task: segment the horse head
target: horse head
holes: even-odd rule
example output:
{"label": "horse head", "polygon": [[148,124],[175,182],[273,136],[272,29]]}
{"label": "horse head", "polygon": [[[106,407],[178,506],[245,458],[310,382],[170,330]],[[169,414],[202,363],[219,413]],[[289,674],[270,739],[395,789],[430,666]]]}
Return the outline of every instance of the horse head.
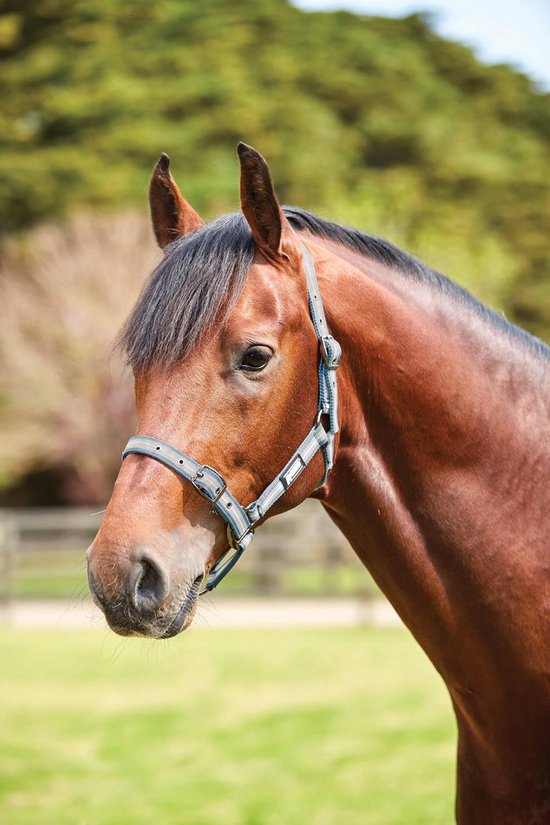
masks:
{"label": "horse head", "polygon": [[[88,553],[89,582],[95,599],[115,632],[167,638],[186,628],[193,618],[201,583],[206,579],[208,590],[223,558],[224,572],[251,539],[253,527],[264,519],[268,506],[257,497],[277,479],[279,487],[270,515],[295,506],[315,491],[328,465],[327,440],[335,437],[320,424],[326,410],[318,406],[318,357],[320,334],[309,301],[320,301],[317,288],[309,290],[304,266],[311,266],[311,258],[277,201],[266,162],[253,148],[240,144],[242,213],[221,218],[207,226],[182,196],[170,172],[168,156],[162,156],[153,173],[150,188],[150,205],[154,232],[165,256],[148,282],[122,333],[122,340],[134,372],[138,433],[129,443],[102,526]],[[238,503],[259,502],[254,510]]]}

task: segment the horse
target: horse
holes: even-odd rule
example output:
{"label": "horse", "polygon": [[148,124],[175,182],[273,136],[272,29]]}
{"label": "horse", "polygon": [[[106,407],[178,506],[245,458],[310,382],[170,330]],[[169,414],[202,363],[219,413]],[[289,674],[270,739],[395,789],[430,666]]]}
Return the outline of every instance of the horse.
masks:
{"label": "horse", "polygon": [[206,224],[182,196],[164,154],[153,172],[149,193],[153,230],[165,255],[147,283],[119,338],[135,376],[137,429],[127,448],[101,528],[87,554],[91,593],[115,632],[165,638],[183,631],[192,620],[203,580],[209,589],[225,576],[267,517],[295,507],[307,497],[318,498],[442,676],[451,698],[458,729],[456,819],[462,825],[522,825],[550,822],[550,647],[548,640],[550,514],[550,348],[478,302],[468,292],[387,241],[325,220],[304,210],[279,205],[266,160],[252,147],[239,143],[241,211]]}

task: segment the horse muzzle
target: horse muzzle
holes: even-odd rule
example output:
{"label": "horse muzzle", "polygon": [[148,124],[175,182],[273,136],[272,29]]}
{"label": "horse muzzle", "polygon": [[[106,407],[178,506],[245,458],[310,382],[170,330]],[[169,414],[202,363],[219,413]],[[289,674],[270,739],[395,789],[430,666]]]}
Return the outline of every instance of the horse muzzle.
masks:
{"label": "horse muzzle", "polygon": [[[197,601],[204,575],[204,563],[196,557],[194,563],[190,558],[204,554],[186,552],[179,546],[176,552],[167,553],[151,547],[136,547],[124,552],[113,553],[111,548],[94,544],[88,550],[88,578],[90,590],[95,603],[102,610],[111,629],[123,636],[138,635],[155,638],[168,638],[176,635],[189,626],[195,614]],[[164,537],[164,545],[177,544],[174,538]]]}

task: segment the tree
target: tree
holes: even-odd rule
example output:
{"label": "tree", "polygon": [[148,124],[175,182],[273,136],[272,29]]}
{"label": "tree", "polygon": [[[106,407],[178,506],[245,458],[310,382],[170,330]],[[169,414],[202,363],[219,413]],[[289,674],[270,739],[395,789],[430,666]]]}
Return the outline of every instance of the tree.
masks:
{"label": "tree", "polygon": [[[9,323],[22,354],[31,339],[15,329],[49,298],[52,314],[66,300],[61,285],[44,267],[45,254],[33,249],[48,237],[58,237],[57,265],[80,267],[75,240],[78,210],[112,213],[144,201],[149,173],[162,150],[168,151],[187,198],[206,217],[238,208],[236,142],[241,139],[258,147],[268,157],[280,196],[335,220],[386,236],[474,291],[478,296],[539,336],[550,339],[550,290],[547,228],[550,223],[550,96],[540,93],[526,77],[507,66],[483,66],[468,48],[437,36],[426,16],[414,15],[400,20],[357,16],[346,12],[306,13],[281,0],[89,0],[4,0],[0,14],[0,223],[5,240],[0,286],[18,320]],[[40,341],[34,375],[43,389],[36,390],[45,410],[49,402],[43,376],[65,362],[67,329],[57,320],[58,337]],[[109,301],[108,284],[92,264],[81,287],[71,281],[73,308],[97,319],[101,299],[91,289],[95,278]],[[29,468],[32,452],[14,432],[0,459],[0,478],[13,483],[16,465]],[[7,389],[0,401],[1,415],[22,415],[28,401],[2,366]],[[133,267],[133,249],[120,242],[109,247],[124,271]],[[103,347],[131,302],[122,301],[110,314],[109,332],[101,325]],[[73,379],[95,410],[102,390],[83,386]],[[77,241],[98,252],[102,241],[86,236]],[[26,458],[22,463],[8,457],[19,442]],[[44,220],[50,226],[27,236],[28,229]],[[52,228],[51,221],[69,220],[65,230]],[[3,350],[14,352],[3,331]],[[54,379],[59,399],[65,390]],[[89,353],[82,356],[91,371]]]}
{"label": "tree", "polygon": [[31,232],[24,247],[11,243],[6,251],[0,274],[0,299],[4,321],[0,328],[0,368],[2,435],[0,443],[0,488],[10,488],[24,475],[53,468],[59,468],[60,490],[49,490],[50,501],[59,499],[73,503],[103,502],[107,498],[120,462],[120,454],[133,425],[133,396],[131,379],[118,352],[113,347],[113,335],[140,289],[144,275],[158,255],[145,217],[129,213],[115,217],[79,216],[63,227],[43,226]]}

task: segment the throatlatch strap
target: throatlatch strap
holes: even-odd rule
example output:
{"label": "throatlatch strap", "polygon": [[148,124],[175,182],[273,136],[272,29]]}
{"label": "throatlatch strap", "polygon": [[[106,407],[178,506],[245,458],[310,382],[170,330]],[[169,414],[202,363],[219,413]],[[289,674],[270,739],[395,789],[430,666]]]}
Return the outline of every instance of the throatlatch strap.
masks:
{"label": "throatlatch strap", "polygon": [[[325,468],[319,487],[325,482],[334,460],[334,438],[338,430],[338,393],[336,371],[341,359],[341,347],[329,333],[313,262],[307,246],[302,242],[304,267],[307,280],[309,311],[319,343],[319,396],[317,418],[313,427],[282,470],[254,502],[246,507],[242,506],[230,492],[222,476],[215,470],[207,465],[201,465],[189,456],[171,445],[152,436],[134,436],[129,439],[122,455],[123,460],[128,454],[141,454],[152,458],[162,463],[190,482],[198,493],[209,501],[227,525],[228,540],[231,548],[215,565],[209,573],[203,592],[212,590],[233,567],[253,538],[255,525],[296,480],[321,448],[323,452]],[[323,425],[323,416],[328,418],[328,430]]]}

